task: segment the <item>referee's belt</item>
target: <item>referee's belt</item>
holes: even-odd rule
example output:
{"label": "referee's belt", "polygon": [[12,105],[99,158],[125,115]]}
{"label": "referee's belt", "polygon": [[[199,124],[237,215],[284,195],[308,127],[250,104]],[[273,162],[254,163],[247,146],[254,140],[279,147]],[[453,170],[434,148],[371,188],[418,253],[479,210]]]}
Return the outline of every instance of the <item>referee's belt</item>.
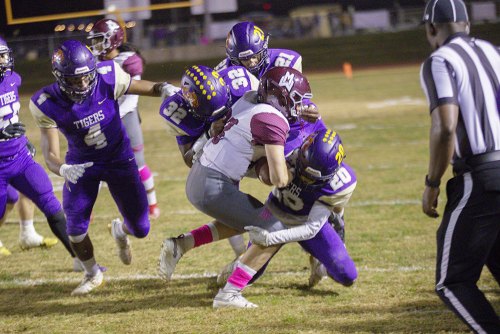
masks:
{"label": "referee's belt", "polygon": [[490,162],[500,162],[500,150],[492,151],[471,156],[466,158],[458,159],[453,163],[453,171],[455,175],[460,175],[467,172],[474,170],[474,168]]}

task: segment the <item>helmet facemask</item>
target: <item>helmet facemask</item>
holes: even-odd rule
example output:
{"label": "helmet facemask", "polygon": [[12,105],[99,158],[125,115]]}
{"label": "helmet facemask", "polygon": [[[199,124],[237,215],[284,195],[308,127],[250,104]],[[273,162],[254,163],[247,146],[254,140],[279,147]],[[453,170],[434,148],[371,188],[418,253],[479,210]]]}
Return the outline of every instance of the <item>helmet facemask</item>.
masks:
{"label": "helmet facemask", "polygon": [[12,70],[14,65],[14,60],[13,58],[11,49],[5,46],[0,45],[0,82],[4,80],[2,79],[8,74],[6,73],[11,73]]}
{"label": "helmet facemask", "polygon": [[97,82],[96,70],[95,68],[91,70],[81,74],[73,75],[66,75],[57,70],[53,70],[53,75],[56,77],[59,87],[73,102],[80,103],[88,97],[92,92]]}

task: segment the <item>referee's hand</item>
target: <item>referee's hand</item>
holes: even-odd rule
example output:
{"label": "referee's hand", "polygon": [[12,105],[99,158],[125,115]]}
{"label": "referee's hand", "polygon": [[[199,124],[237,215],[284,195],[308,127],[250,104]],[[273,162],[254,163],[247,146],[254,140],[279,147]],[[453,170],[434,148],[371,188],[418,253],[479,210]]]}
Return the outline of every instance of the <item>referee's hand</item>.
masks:
{"label": "referee's hand", "polygon": [[422,201],[422,208],[424,213],[428,216],[432,218],[436,218],[440,216],[439,215],[437,211],[438,202],[438,198],[440,191],[438,187],[432,187],[426,186],[423,194]]}

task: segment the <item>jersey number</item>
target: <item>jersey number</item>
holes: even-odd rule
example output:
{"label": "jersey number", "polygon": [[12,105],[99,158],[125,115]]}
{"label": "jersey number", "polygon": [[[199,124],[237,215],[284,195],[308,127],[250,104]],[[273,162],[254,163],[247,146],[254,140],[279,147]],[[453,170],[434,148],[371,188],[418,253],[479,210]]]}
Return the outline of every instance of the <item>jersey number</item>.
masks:
{"label": "jersey number", "polygon": [[274,65],[275,66],[289,67],[291,63],[295,57],[296,56],[284,53],[280,53],[278,57],[276,59]]}
{"label": "jersey number", "polygon": [[245,73],[243,69],[240,68],[238,69],[228,71],[227,75],[228,75],[229,79],[231,79],[231,85],[234,90],[238,90],[241,87],[247,87],[248,85],[248,81],[245,76]]}
{"label": "jersey number", "polygon": [[339,189],[343,186],[348,183],[352,180],[352,178],[348,171],[343,167],[341,167],[334,176],[331,182],[330,183],[331,188],[335,191]]}
{"label": "jersey number", "polygon": [[98,150],[103,148],[107,146],[107,140],[104,133],[101,130],[101,126],[99,123],[90,127],[87,134],[84,139],[87,146],[95,146],[95,149]]}
{"label": "jersey number", "polygon": [[4,128],[5,127],[11,123],[15,123],[18,122],[18,113],[20,109],[20,102],[17,101],[11,104],[8,104],[0,108],[0,128]]}
{"label": "jersey number", "polygon": [[302,199],[287,189],[286,189],[282,191],[281,199],[283,204],[287,207],[295,211],[299,211],[303,209],[304,205],[304,203]]}
{"label": "jersey number", "polygon": [[171,101],[166,108],[163,109],[163,114],[170,118],[175,124],[179,125],[186,116],[188,112],[184,109],[179,107],[177,103],[173,101]]}

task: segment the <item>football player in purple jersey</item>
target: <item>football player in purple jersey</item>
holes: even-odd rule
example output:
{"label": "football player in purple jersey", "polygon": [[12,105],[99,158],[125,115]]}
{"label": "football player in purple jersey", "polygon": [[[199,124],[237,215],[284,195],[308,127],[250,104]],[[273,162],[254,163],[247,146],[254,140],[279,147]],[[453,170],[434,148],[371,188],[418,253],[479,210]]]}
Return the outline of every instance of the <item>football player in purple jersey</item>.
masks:
{"label": "football player in purple jersey", "polygon": [[[290,67],[302,72],[302,58],[300,54],[295,51],[286,49],[272,49],[268,48],[269,35],[265,33],[262,29],[251,22],[241,22],[234,25],[228,34],[226,41],[226,53],[227,57],[214,68],[218,71],[234,66],[243,66],[255,76],[259,79],[270,69],[276,67]],[[311,122],[315,122],[320,116],[314,103],[307,99],[304,102],[304,107],[301,111],[301,119]],[[295,126],[301,125],[297,123]]]}
{"label": "football player in purple jersey", "polygon": [[[268,72],[260,79],[258,91],[249,91],[231,106],[231,113],[222,132],[208,141],[203,148],[203,153],[191,168],[186,185],[186,193],[191,203],[201,211],[215,218],[216,222],[204,225],[177,238],[168,238],[164,240],[159,262],[159,274],[165,280],[169,281],[181,256],[191,249],[244,232],[244,226],[256,225],[274,230],[275,226],[282,224],[270,215],[265,214],[263,204],[253,197],[240,191],[238,186],[239,182],[247,173],[252,163],[265,156],[269,165],[270,184],[281,188],[289,182],[291,175],[286,166],[285,153],[285,143],[289,129],[288,122],[298,116],[304,100],[312,96],[308,80],[299,72],[291,68],[275,67]],[[215,97],[222,102],[227,101],[229,93],[222,79],[217,84],[208,85],[206,94],[190,86],[182,86],[183,93],[193,106],[198,106],[194,111],[203,110],[209,105],[207,97]],[[197,87],[207,87],[203,73],[193,72],[193,79]],[[223,106],[215,112],[218,117],[229,108]]]}
{"label": "football player in purple jersey", "polygon": [[[102,19],[95,23],[87,38],[91,41],[91,49],[94,55],[98,57],[99,61],[112,60],[118,63],[125,72],[129,73],[132,78],[139,81],[143,72],[144,61],[139,52],[135,47],[128,43],[124,43],[125,34],[124,30],[117,21],[110,19]],[[157,219],[160,215],[160,209],[158,206],[153,176],[149,168],[146,163],[144,153],[144,142],[138,109],[139,95],[126,94],[118,99],[120,114],[132,147],[142,182],[146,190],[148,199],[150,218]]]}
{"label": "football player in purple jersey", "polygon": [[[35,162],[29,148],[24,126],[19,120],[20,100],[18,90],[21,84],[21,77],[13,71],[14,59],[12,55],[12,51],[4,40],[0,38],[0,225],[6,218],[7,211],[18,199],[17,189],[37,205],[46,217],[50,227],[55,236],[62,242],[72,257],[74,257],[66,231],[66,219],[60,203],[54,194],[51,182],[42,166]],[[27,199],[23,199],[23,208],[21,215],[22,220],[20,237],[26,240],[20,240],[20,245],[25,248],[44,245],[44,239],[35,232],[33,225],[33,208],[24,206],[29,204]],[[0,252],[5,255],[9,253],[4,246],[0,244]],[[54,240],[49,239],[45,244],[49,246],[55,244]]]}
{"label": "football player in purple jersey", "polygon": [[[125,94],[156,96],[168,95],[168,84],[133,79],[115,61],[104,61],[97,64],[91,50],[79,41],[69,40],[62,43],[55,51],[52,58],[52,70],[57,82],[41,89],[32,96],[30,103],[30,110],[41,132],[41,142],[42,152],[48,167],[52,172],[65,178],[65,185],[63,189],[63,207],[68,221],[67,230],[73,249],[84,266],[85,276],[81,283],[71,294],[76,295],[86,294],[103,283],[103,274],[94,257],[92,243],[87,233],[91,211],[97,197],[100,181],[106,182],[113,198],[124,220],[116,219],[111,222],[110,231],[117,244],[119,258],[125,264],[130,264],[132,257],[128,235],[143,238],[147,236],[150,226],[146,191],[141,181],[130,142],[120,118],[118,99]],[[59,131],[65,136],[68,144],[68,150],[63,161],[60,154],[59,141]]]}
{"label": "football player in purple jersey", "polygon": [[247,226],[252,244],[236,264],[225,285],[214,298],[213,308],[229,307],[246,308],[257,307],[252,303],[247,301],[241,294],[243,289],[259,275],[276,252],[286,243],[297,242],[309,253],[320,261],[327,274],[336,281],[345,286],[351,286],[357,278],[357,270],[342,241],[331,225],[326,222],[332,213],[341,215],[356,186],[356,176],[352,168],[343,162],[345,154],[341,139],[334,131],[327,129],[310,135],[304,142],[297,155],[295,166],[295,175],[291,183],[282,188],[275,187],[270,194],[266,204],[268,211],[284,224],[284,228],[272,232],[257,226]]}

